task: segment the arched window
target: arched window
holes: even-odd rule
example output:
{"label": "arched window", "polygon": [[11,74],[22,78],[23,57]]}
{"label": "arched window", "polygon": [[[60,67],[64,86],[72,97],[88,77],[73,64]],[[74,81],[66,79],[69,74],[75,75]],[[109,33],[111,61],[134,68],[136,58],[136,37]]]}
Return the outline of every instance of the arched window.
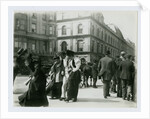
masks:
{"label": "arched window", "polygon": [[67,45],[66,41],[63,41],[61,45],[61,51],[66,51],[67,49]]}
{"label": "arched window", "polygon": [[78,27],[78,33],[82,33],[83,32],[83,28],[82,24],[79,24]]}
{"label": "arched window", "polygon": [[78,40],[77,45],[77,51],[83,51],[83,40]]}
{"label": "arched window", "polygon": [[62,35],[66,35],[66,26],[62,26]]}

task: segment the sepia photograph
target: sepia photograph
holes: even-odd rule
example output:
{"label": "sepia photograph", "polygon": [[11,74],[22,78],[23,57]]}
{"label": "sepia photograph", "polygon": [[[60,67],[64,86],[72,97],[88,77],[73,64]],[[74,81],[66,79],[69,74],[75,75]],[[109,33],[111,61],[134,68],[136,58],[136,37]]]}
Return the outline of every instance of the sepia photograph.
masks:
{"label": "sepia photograph", "polygon": [[100,0],[89,1],[83,0],[80,1],[48,0],[15,1],[1,0],[0,21],[1,28],[0,39],[1,37],[0,44],[0,79],[0,118],[33,118],[40,119],[49,118],[51,119],[56,118],[73,119],[82,118],[89,119],[100,118],[104,119],[113,118],[117,119],[126,118],[133,118],[146,119],[150,117],[149,110],[150,93],[149,66],[149,44],[149,11],[148,0],[130,1],[122,0],[116,1],[110,0],[106,1]]}
{"label": "sepia photograph", "polygon": [[100,10],[49,10],[45,11],[29,10],[27,11],[19,10],[14,12],[13,17],[13,85],[13,91],[11,92],[13,95],[13,107],[37,107],[60,108],[137,108],[137,64],[138,22],[138,11]]}

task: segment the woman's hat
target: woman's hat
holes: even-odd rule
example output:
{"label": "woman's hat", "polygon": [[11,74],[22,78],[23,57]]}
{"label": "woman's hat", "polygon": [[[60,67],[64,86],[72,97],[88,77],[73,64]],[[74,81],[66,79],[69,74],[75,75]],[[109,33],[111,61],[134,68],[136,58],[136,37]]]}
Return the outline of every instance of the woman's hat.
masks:
{"label": "woman's hat", "polygon": [[53,58],[54,60],[59,59],[59,56],[55,55]]}
{"label": "woman's hat", "polygon": [[74,52],[70,50],[67,50],[66,53],[67,56],[74,56]]}
{"label": "woman's hat", "polygon": [[27,53],[27,49],[20,48],[17,52],[17,55],[20,56],[25,55],[23,54]]}

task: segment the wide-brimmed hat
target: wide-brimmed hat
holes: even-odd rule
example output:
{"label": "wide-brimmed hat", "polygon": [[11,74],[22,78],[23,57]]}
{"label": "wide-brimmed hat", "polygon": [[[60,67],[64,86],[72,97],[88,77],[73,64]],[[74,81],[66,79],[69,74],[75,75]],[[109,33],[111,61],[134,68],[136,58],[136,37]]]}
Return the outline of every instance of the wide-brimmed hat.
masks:
{"label": "wide-brimmed hat", "polygon": [[66,53],[67,56],[74,56],[75,52],[71,51],[72,50],[67,50]]}
{"label": "wide-brimmed hat", "polygon": [[57,55],[56,54],[53,58],[54,60],[59,59],[59,56]]}
{"label": "wide-brimmed hat", "polygon": [[27,49],[20,48],[17,52],[17,55],[20,56],[25,55],[23,54],[27,53]]}

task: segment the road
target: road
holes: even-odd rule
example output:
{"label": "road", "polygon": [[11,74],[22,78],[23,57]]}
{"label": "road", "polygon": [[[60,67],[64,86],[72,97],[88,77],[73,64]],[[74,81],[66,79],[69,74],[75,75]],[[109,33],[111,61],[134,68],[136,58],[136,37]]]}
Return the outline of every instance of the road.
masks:
{"label": "road", "polygon": [[[47,96],[49,103],[49,107],[55,107],[59,108],[63,107],[64,108],[71,107],[75,108],[74,107],[82,108],[80,107],[89,108],[131,108],[129,107],[134,108],[136,107],[136,103],[132,101],[122,100],[122,98],[120,98],[116,97],[116,93],[111,93],[111,96],[106,99],[104,99],[103,94],[103,86],[101,81],[99,79],[97,83],[98,87],[99,88],[94,88],[90,87],[86,88],[79,88],[78,99],[78,101],[76,102],[71,102],[67,103],[63,101],[59,101],[58,99],[51,99],[49,98],[51,97]],[[19,107],[20,105],[18,103],[18,96],[25,92],[28,88],[28,86],[25,86],[24,82],[29,78],[25,76],[19,76],[18,78],[17,76],[14,85],[13,95],[14,101],[14,105],[15,107]]]}

